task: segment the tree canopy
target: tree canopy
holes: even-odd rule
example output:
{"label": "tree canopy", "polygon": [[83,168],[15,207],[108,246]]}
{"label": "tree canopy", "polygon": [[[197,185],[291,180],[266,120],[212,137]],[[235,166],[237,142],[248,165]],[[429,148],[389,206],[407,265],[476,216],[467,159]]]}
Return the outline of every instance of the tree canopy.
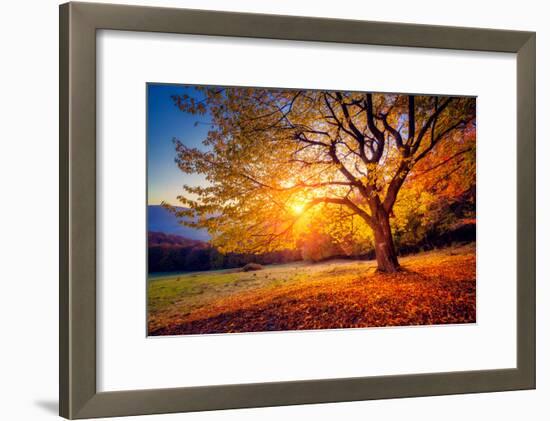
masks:
{"label": "tree canopy", "polygon": [[187,225],[208,229],[214,245],[224,252],[262,253],[293,248],[307,240],[314,241],[326,235],[349,250],[366,244],[374,247],[380,270],[392,272],[399,269],[393,236],[412,233],[411,214],[427,223],[444,219],[448,206],[475,201],[475,98],[463,97],[251,88],[201,87],[201,99],[185,95],[173,97],[175,105],[185,112],[207,117],[211,126],[202,149],[186,147],[185,139],[174,139],[177,165],[183,172],[203,174],[207,182],[203,185],[184,186],[184,194],[178,197],[181,207],[171,209],[180,217],[185,217]]}

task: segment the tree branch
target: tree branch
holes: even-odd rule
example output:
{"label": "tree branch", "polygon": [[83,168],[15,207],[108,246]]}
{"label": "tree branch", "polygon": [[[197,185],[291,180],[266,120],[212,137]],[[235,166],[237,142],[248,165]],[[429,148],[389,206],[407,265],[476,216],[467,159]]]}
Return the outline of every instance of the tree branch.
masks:
{"label": "tree branch", "polygon": [[415,137],[415,98],[413,95],[409,95],[408,100],[408,115],[409,123],[408,121],[409,128],[408,139],[407,143],[410,144],[412,139],[413,141]]}
{"label": "tree branch", "polygon": [[[442,105],[438,107],[425,123],[421,129],[416,139],[413,143],[412,148],[412,154],[416,153],[427,131],[433,123],[435,125],[436,120],[439,116],[445,109],[453,99],[452,97],[444,101]],[[433,142],[433,138],[431,141]]]}
{"label": "tree branch", "polygon": [[435,137],[430,140],[430,144],[426,148],[426,149],[419,154],[415,159],[415,163],[419,161],[427,155],[433,148],[442,139],[449,133],[455,130],[461,126],[465,126],[468,122],[465,120],[460,120],[454,124]]}
{"label": "tree branch", "polygon": [[451,161],[457,157],[465,153],[469,152],[473,150],[473,148],[467,148],[467,149],[459,151],[448,158],[429,168],[420,172],[415,173],[409,178],[416,178],[440,167]]}
{"label": "tree branch", "polygon": [[384,147],[385,141],[385,137],[383,133],[379,130],[375,123],[374,118],[373,103],[372,98],[372,94],[368,93],[366,95],[365,109],[367,116],[367,126],[369,130],[373,135],[375,137],[377,146],[375,150],[373,148],[373,156],[370,162],[378,162],[382,155]]}
{"label": "tree branch", "polygon": [[351,201],[349,198],[334,198],[325,197],[321,198],[316,198],[312,200],[311,204],[313,206],[319,203],[326,203],[339,204],[344,205],[351,209],[358,215],[363,218],[370,227],[374,228],[375,224],[373,218],[364,210]]}
{"label": "tree branch", "polygon": [[387,114],[382,116],[382,120],[387,131],[388,130],[392,136],[395,140],[398,148],[402,153],[403,156],[407,156],[410,150],[408,146],[403,143],[403,140],[401,135],[399,131],[390,125],[387,120]]}
{"label": "tree branch", "polygon": [[385,198],[383,204],[384,210],[388,213],[390,213],[396,200],[399,191],[409,171],[409,163],[407,159],[403,159],[400,164],[388,187]]}

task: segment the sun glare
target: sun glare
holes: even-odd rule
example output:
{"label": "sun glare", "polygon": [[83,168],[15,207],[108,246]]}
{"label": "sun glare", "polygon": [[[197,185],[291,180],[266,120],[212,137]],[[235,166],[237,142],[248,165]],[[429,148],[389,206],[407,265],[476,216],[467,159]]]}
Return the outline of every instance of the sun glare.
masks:
{"label": "sun glare", "polygon": [[296,203],[292,205],[291,206],[292,212],[297,215],[301,214],[304,210],[305,205],[302,203]]}

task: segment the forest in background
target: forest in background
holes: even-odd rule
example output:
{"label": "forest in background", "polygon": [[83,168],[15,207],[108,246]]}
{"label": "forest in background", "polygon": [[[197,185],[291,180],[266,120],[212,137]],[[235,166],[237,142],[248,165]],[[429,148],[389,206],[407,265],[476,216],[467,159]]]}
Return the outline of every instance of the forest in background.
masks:
{"label": "forest in background", "polygon": [[[190,272],[237,268],[242,267],[249,263],[256,263],[264,265],[288,263],[304,260],[311,262],[318,262],[338,258],[371,260],[375,257],[374,247],[367,249],[357,246],[345,249],[329,237],[320,237],[321,241],[310,243],[303,242],[303,249],[285,250],[259,254],[235,253],[223,254],[215,247],[204,241],[190,239],[179,235],[156,232],[148,232],[148,274],[174,272]],[[426,234],[423,238],[415,242],[410,241],[397,244],[398,254],[403,255],[451,245],[472,242],[476,240],[476,227],[475,220],[465,218],[455,222],[452,226],[444,230],[434,229]],[[350,250],[359,250],[358,254],[348,254]]]}

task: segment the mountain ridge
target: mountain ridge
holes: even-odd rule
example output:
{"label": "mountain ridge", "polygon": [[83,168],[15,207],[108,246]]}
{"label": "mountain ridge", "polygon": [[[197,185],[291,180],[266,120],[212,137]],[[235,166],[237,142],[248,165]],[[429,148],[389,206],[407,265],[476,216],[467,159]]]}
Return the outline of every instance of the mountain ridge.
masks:
{"label": "mountain ridge", "polygon": [[178,235],[191,240],[197,240],[205,242],[210,241],[210,236],[206,230],[189,227],[180,224],[177,217],[161,205],[147,205],[147,229],[149,232],[153,232]]}

